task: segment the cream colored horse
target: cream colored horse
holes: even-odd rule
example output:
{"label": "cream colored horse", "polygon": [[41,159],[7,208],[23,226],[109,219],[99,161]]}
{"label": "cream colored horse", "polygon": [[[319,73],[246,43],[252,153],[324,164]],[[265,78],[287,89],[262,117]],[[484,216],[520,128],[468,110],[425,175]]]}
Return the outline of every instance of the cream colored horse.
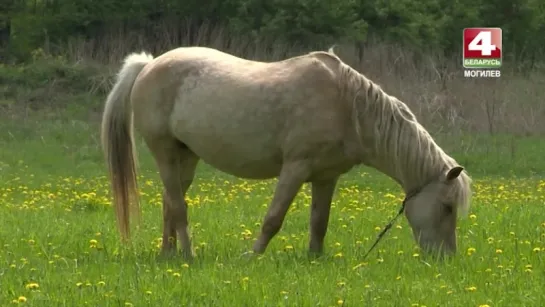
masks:
{"label": "cream colored horse", "polygon": [[404,103],[383,91],[379,86],[341,61],[333,52],[315,52],[277,62],[259,62],[243,59],[212,49],[200,47],[185,47],[169,51],[156,58],[144,53],[128,55],[105,104],[102,127],[102,143],[109,169],[119,229],[124,240],[129,237],[129,208],[131,203],[138,208],[133,126],[140,133],[155,159],[164,186],[163,201],[163,252],[175,250],[177,233],[185,257],[191,259],[193,255],[188,226],[188,209],[184,197],[193,180],[197,164],[200,159],[219,170],[239,177],[255,179],[279,178],[274,195],[262,224],[261,232],[253,247],[254,253],[263,253],[270,241],[280,229],[290,205],[304,182],[312,184],[312,203],[310,215],[310,252],[321,253],[329,219],[331,203],[338,177],[360,163],[371,166],[396,180],[408,195],[405,213],[416,240],[425,250],[454,253],[456,249],[456,220],[458,209],[467,210],[470,203],[470,179],[460,166],[438,146]]}

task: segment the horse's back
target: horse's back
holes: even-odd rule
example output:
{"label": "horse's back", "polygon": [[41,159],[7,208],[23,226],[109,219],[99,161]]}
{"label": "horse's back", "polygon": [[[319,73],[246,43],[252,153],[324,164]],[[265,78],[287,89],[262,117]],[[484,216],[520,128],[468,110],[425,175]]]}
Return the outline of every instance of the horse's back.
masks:
{"label": "horse's back", "polygon": [[135,116],[135,125],[145,138],[157,138],[158,134],[171,135],[191,149],[206,162],[229,173],[243,177],[256,178],[274,177],[279,173],[283,160],[288,153],[305,154],[305,139],[314,144],[325,143],[329,138],[338,143],[343,133],[340,127],[346,119],[341,114],[340,106],[335,104],[338,86],[334,77],[324,64],[312,56],[303,56],[276,62],[260,62],[243,59],[214,49],[199,47],[189,47],[172,50],[158,57],[143,70],[136,83],[132,98]]}

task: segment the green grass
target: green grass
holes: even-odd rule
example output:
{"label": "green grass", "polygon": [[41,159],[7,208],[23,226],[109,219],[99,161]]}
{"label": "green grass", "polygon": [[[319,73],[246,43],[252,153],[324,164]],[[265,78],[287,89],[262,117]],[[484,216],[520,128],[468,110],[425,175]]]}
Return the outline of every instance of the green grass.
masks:
{"label": "green grass", "polygon": [[293,204],[281,232],[273,240],[264,256],[248,260],[240,255],[250,249],[271,197],[275,181],[246,181],[223,174],[205,165],[200,165],[195,183],[189,193],[190,218],[198,259],[188,267],[181,259],[158,259],[158,245],[161,234],[160,182],[147,150],[140,146],[141,176],[140,181],[143,194],[143,222],[134,233],[134,247],[121,247],[110,202],[105,168],[98,145],[98,125],[85,121],[30,117],[26,120],[4,119],[0,122],[0,239],[0,306],[8,306],[23,295],[31,306],[154,306],[366,306],[540,306],[545,300],[543,286],[545,282],[545,220],[544,211],[545,191],[543,151],[545,147],[544,139],[478,136],[437,136],[438,142],[456,157],[473,174],[475,194],[470,216],[459,221],[459,252],[456,257],[443,263],[431,261],[418,254],[406,220],[401,218],[366,261],[361,259],[380,229],[397,211],[402,196],[400,188],[384,175],[368,169],[360,168],[343,177],[337,190],[323,257],[313,260],[306,256],[310,195],[306,185]]}

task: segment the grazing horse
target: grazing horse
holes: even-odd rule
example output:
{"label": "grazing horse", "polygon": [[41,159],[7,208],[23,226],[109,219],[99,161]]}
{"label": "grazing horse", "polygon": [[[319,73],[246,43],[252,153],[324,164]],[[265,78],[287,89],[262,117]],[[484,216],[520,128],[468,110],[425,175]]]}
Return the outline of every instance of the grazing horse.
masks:
{"label": "grazing horse", "polygon": [[101,140],[110,175],[119,229],[123,240],[129,239],[129,212],[131,208],[138,209],[136,166],[133,129],[142,136],[156,163],[163,185],[163,229],[162,252],[176,250],[176,236],[180,240],[183,256],[189,260],[194,256],[188,226],[188,208],[184,197],[194,178],[196,166],[200,160],[228,174],[247,179],[278,179],[272,200],[264,218],[259,236],[253,246],[253,253],[264,253],[270,241],[280,230],[291,202],[305,182],[311,183],[312,195],[309,252],[322,253],[335,188],[340,176],[361,163],[374,168],[395,180],[406,192],[404,211],[416,241],[424,250],[453,255],[456,250],[456,220],[458,213],[469,208],[471,195],[470,186],[471,180],[463,168],[440,148],[404,103],[343,62],[331,49],[327,52],[318,51],[276,62],[249,61],[214,49],[199,47],[184,47],[169,51],[156,58],[144,53],[128,55],[106,100],[102,121]]}

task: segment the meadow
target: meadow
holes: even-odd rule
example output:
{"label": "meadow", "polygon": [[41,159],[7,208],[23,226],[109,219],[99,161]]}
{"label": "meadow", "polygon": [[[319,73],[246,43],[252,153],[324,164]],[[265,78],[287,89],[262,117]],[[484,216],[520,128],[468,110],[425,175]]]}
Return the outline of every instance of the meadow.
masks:
{"label": "meadow", "polygon": [[[0,162],[0,305],[23,304],[34,306],[339,306],[540,306],[545,300],[542,288],[545,283],[545,217],[542,210],[545,197],[545,178],[527,171],[526,163],[532,164],[535,170],[545,169],[541,153],[545,146],[542,139],[518,138],[518,155],[514,157],[501,152],[501,139],[483,138],[477,142],[482,146],[496,144],[486,163],[479,164],[478,147],[470,153],[453,153],[457,158],[473,163],[469,170],[474,179],[474,202],[468,216],[460,219],[458,232],[459,250],[457,256],[445,262],[438,262],[421,255],[414,243],[406,220],[401,218],[368,258],[361,259],[379,231],[397,210],[403,197],[401,189],[388,178],[370,169],[358,168],[344,176],[337,189],[324,256],[314,259],[306,255],[310,196],[308,186],[304,187],[291,208],[283,228],[263,256],[248,259],[240,256],[250,248],[271,197],[274,181],[248,181],[225,175],[201,163],[196,180],[189,193],[190,219],[198,259],[189,265],[180,259],[163,259],[158,256],[161,231],[161,185],[148,152],[140,143],[140,180],[143,203],[142,222],[134,232],[134,246],[122,246],[119,241],[109,194],[109,186],[98,143],[98,124],[78,119],[56,120],[37,114],[25,119],[6,118],[1,122]],[[448,142],[451,138],[438,138],[439,143]]]}

